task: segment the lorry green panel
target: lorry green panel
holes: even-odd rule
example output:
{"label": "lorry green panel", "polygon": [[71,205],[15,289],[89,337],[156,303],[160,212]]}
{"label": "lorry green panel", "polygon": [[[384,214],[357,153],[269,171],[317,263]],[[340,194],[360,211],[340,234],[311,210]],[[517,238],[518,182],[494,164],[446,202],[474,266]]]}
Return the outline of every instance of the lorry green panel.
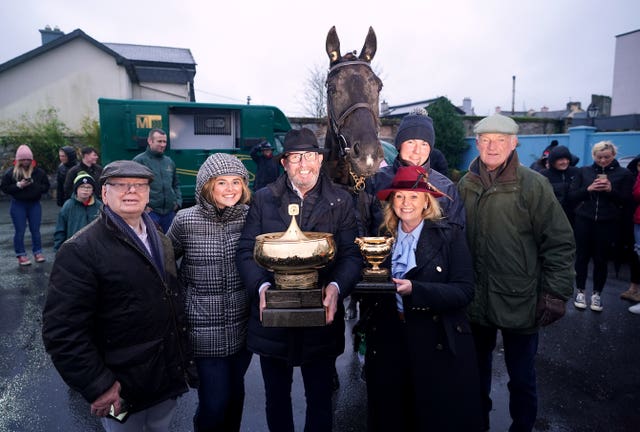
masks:
{"label": "lorry green panel", "polygon": [[119,100],[102,98],[98,100],[101,132],[101,163],[104,165],[114,160],[131,159],[146,149],[146,142],[149,131],[153,128],[161,128],[168,133],[168,141],[166,154],[175,161],[180,180],[184,205],[194,204],[195,179],[199,168],[209,155],[218,152],[225,152],[234,154],[243,161],[250,173],[250,181],[254,179],[255,165],[250,156],[250,150],[257,143],[265,139],[275,146],[276,152],[281,151],[283,138],[291,126],[287,118],[278,108],[270,106],[220,104],[166,101]]}

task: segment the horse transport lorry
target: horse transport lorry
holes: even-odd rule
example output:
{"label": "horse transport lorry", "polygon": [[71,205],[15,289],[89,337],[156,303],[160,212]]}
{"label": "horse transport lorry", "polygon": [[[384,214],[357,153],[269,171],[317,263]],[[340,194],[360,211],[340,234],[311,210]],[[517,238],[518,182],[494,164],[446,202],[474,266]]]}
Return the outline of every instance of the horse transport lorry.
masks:
{"label": "horse transport lorry", "polygon": [[119,100],[99,98],[99,118],[101,133],[101,162],[105,165],[111,161],[124,159],[129,160],[146,149],[148,133],[153,128],[162,128],[167,134],[167,147],[165,154],[175,162],[183,196],[183,207],[195,203],[195,183],[198,170],[207,157],[216,152],[224,152],[234,154],[245,164],[253,181],[256,167],[250,156],[251,147],[263,140],[269,141],[275,147],[276,153],[281,151],[285,134],[292,128],[287,118],[277,107],[254,105],[235,105],[189,102],[136,100]]}

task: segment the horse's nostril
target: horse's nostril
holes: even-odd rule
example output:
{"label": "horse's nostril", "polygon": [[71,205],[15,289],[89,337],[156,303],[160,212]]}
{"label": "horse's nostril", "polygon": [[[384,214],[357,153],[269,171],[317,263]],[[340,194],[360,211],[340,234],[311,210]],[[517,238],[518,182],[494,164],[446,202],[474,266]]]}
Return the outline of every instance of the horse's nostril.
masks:
{"label": "horse's nostril", "polygon": [[358,156],[360,153],[360,147],[359,143],[354,143],[352,148],[354,155]]}

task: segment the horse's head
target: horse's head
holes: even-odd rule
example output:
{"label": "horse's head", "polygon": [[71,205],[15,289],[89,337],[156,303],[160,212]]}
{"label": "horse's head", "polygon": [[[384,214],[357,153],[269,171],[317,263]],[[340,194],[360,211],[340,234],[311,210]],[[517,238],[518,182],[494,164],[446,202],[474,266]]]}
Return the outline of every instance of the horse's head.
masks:
{"label": "horse's head", "polygon": [[384,156],[378,137],[379,121],[379,93],[382,87],[382,82],[372,70],[370,63],[375,54],[377,46],[376,35],[370,26],[363,48],[357,58],[354,52],[340,55],[340,41],[333,26],[327,35],[326,50],[330,60],[330,67],[326,82],[327,92],[327,110],[329,126],[326,136],[325,147],[331,149],[329,160],[342,160],[347,162],[354,177],[369,177],[376,172]]}

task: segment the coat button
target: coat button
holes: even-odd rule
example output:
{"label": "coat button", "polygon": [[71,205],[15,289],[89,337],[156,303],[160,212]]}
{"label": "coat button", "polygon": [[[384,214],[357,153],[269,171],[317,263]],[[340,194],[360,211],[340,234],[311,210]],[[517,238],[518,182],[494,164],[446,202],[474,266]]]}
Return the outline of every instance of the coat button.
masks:
{"label": "coat button", "polygon": [[438,322],[439,321],[439,317],[438,315],[434,315],[432,319],[433,319],[434,322]]}
{"label": "coat button", "polygon": [[441,266],[436,266],[437,273],[438,271],[439,273],[443,271],[442,270]]}
{"label": "coat button", "polygon": [[459,333],[462,333],[462,327],[459,325],[458,326],[457,324],[456,329]]}
{"label": "coat button", "polygon": [[436,346],[436,350],[442,351],[443,349],[443,345],[441,344],[437,344]]}

